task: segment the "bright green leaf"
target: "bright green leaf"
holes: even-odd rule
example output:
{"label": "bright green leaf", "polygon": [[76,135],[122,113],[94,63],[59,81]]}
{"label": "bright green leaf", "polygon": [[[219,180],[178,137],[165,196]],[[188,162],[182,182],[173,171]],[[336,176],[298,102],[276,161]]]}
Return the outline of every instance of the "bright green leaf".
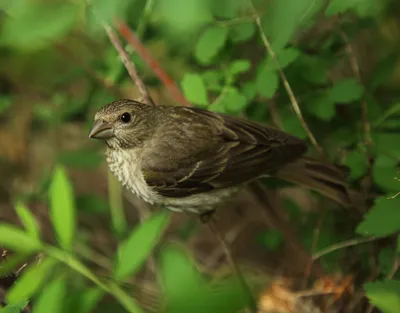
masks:
{"label": "bright green leaf", "polygon": [[25,300],[15,304],[8,304],[3,308],[0,307],[0,313],[20,313],[28,304],[30,302]]}
{"label": "bright green leaf", "polygon": [[197,60],[200,64],[207,65],[211,63],[214,58],[224,46],[228,35],[228,29],[220,27],[208,27],[204,32],[199,39],[196,45],[195,52],[195,56]]}
{"label": "bright green leaf", "polygon": [[188,101],[201,106],[207,106],[208,103],[207,92],[204,81],[200,75],[193,73],[186,73],[182,80],[181,85],[183,92],[185,97]]}
{"label": "bright green leaf", "polygon": [[223,88],[224,73],[222,71],[212,70],[209,70],[202,72],[201,75],[203,81],[206,86],[207,90],[215,91],[220,92]]}
{"label": "bright green leaf", "polygon": [[63,305],[64,299],[66,295],[66,282],[64,278],[57,278],[46,285],[40,295],[36,300],[33,307],[33,312],[38,313],[58,313],[63,312]]}
{"label": "bright green leaf", "polygon": [[353,151],[349,153],[348,153],[343,163],[351,169],[350,174],[350,178],[353,179],[358,179],[363,176],[366,172],[367,170],[367,166],[368,166],[365,154],[362,153],[358,151]]}
{"label": "bright green leaf", "polygon": [[367,297],[371,303],[381,310],[382,313],[396,313],[400,312],[400,281],[392,280],[388,280],[390,281],[374,282],[365,284],[364,286]]}
{"label": "bright green leaf", "polygon": [[250,39],[254,36],[256,29],[256,27],[254,23],[242,23],[244,24],[240,24],[231,26],[230,30],[229,35],[230,40],[234,43],[237,43],[246,41]]}
{"label": "bright green leaf", "polygon": [[237,14],[243,2],[242,0],[217,0],[219,1],[215,1],[211,2],[212,9],[214,13],[215,16],[228,19],[231,19],[237,16]]}
{"label": "bright green leaf", "polygon": [[268,99],[273,97],[279,86],[279,77],[277,71],[266,68],[268,67],[263,67],[258,73],[256,79],[257,89],[259,94],[264,97]]}
{"label": "bright green leaf", "polygon": [[5,43],[12,46],[28,49],[37,49],[49,44],[55,39],[60,40],[72,27],[75,21],[78,16],[77,11],[79,7],[71,2],[65,2],[60,4],[30,2],[21,9],[18,15],[6,20],[4,24],[1,40]]}
{"label": "bright green leaf", "polygon": [[248,81],[242,85],[241,92],[247,99],[248,101],[249,102],[255,98],[257,94],[257,86],[255,82],[253,81]]}
{"label": "bright green leaf", "polygon": [[228,71],[231,76],[235,76],[239,74],[241,74],[248,71],[251,67],[251,63],[249,60],[245,60],[243,59],[241,60],[235,60],[229,67]]}
{"label": "bright green leaf", "polygon": [[24,226],[30,236],[34,239],[40,240],[40,234],[39,227],[38,225],[35,217],[31,212],[23,203],[19,202],[18,202],[15,207],[16,211]]}
{"label": "bright green leaf", "polygon": [[76,211],[72,186],[63,167],[57,166],[54,171],[52,181],[50,187],[50,210],[51,220],[59,242],[62,247],[67,250],[71,250],[76,226]]}
{"label": "bright green leaf", "polygon": [[118,280],[122,280],[138,271],[154,248],[168,223],[169,217],[168,212],[164,211],[153,215],[153,216],[135,228],[129,236],[120,246],[118,250],[118,257],[115,270],[115,276]]}
{"label": "bright green leaf", "polygon": [[33,264],[29,266],[17,280],[16,282],[7,293],[6,298],[8,303],[17,303],[24,300],[29,300],[31,296],[35,294],[41,287],[47,278],[56,263],[55,259],[49,258],[45,258],[38,264]]}
{"label": "bright green leaf", "polygon": [[357,233],[370,236],[384,237],[392,234],[400,230],[400,214],[397,213],[400,207],[400,198],[388,199],[385,197],[381,197],[376,199],[375,203],[372,209],[365,215],[364,219],[357,228]]}
{"label": "bright green leaf", "polygon": [[38,239],[33,237],[21,230],[13,226],[5,224],[0,224],[0,245],[11,250],[18,252],[26,253],[30,253],[38,251],[42,248],[42,244]]}
{"label": "bright green leaf", "polygon": [[364,93],[364,87],[358,82],[354,79],[350,78],[348,79],[344,79],[335,83],[330,91],[330,96],[332,101],[336,103],[348,103],[357,100],[361,99]]}
{"label": "bright green leaf", "polygon": [[235,88],[231,87],[233,88],[228,88],[224,93],[222,97],[220,98],[219,103],[221,105],[225,108],[226,112],[233,113],[238,113],[243,111],[246,106],[248,102],[246,97],[242,94]]}

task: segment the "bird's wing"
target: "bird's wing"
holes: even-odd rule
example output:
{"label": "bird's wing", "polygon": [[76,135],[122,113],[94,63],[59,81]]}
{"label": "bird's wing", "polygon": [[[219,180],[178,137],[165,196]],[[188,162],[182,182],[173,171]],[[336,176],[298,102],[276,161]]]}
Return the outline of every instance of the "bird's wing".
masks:
{"label": "bird's wing", "polygon": [[271,173],[304,154],[307,148],[303,141],[286,133],[253,122],[194,108],[180,108],[186,117],[181,121],[178,117],[175,123],[187,123],[179,127],[172,125],[162,130],[156,146],[147,150],[143,160],[142,171],[147,184],[151,186],[161,195],[168,197],[182,197],[221,188],[236,186],[265,174]]}

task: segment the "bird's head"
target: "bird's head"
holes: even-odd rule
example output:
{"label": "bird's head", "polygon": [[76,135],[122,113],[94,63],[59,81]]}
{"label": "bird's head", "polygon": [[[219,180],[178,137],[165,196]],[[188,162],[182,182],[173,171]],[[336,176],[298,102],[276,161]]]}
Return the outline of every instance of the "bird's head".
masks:
{"label": "bird's head", "polygon": [[159,111],[157,107],[126,99],[112,102],[106,105],[95,114],[93,125],[89,133],[89,138],[104,140],[110,148],[118,149],[119,148],[130,148],[137,147],[152,136],[157,125],[159,115]]}

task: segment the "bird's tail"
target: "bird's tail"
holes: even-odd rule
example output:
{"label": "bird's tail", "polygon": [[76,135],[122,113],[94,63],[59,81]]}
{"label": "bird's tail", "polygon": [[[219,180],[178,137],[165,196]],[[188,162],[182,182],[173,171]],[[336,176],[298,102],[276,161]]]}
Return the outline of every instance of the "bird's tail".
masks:
{"label": "bird's tail", "polygon": [[298,160],[287,165],[274,174],[275,176],[280,179],[297,184],[315,191],[333,200],[346,207],[355,207],[361,210],[364,208],[365,204],[364,196],[360,193],[350,188],[347,179],[349,171],[345,166],[336,165],[325,163],[309,157],[303,157]]}

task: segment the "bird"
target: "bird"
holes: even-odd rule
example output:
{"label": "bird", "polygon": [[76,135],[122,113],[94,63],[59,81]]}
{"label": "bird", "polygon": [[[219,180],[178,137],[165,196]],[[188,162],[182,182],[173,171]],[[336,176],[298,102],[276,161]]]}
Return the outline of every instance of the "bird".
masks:
{"label": "bird", "polygon": [[214,213],[223,203],[229,201],[248,183],[263,177],[273,177],[311,189],[333,200],[346,207],[353,205],[347,180],[348,170],[342,166],[328,163],[306,155],[308,147],[305,141],[281,130],[247,119],[194,107],[151,105],[128,99],[122,99],[108,103],[96,112],[88,138],[103,140],[106,145],[105,156],[110,170],[124,187],[149,204],[179,212],[194,213],[204,217]]}

